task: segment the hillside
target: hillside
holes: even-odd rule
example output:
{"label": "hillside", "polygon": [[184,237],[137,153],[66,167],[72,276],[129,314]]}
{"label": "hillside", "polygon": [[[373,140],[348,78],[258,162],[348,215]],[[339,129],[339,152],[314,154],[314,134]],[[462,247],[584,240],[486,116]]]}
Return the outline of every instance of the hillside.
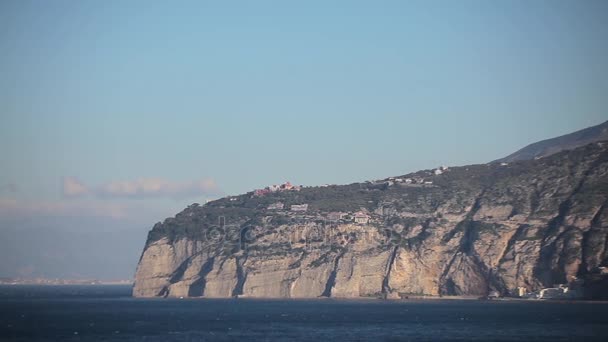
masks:
{"label": "hillside", "polygon": [[[155,225],[150,232],[137,269],[133,296],[276,297],[292,298],[321,297],[396,297],[412,295],[468,295],[483,296],[494,291],[510,295],[520,286],[532,291],[558,283],[565,283],[597,273],[598,267],[607,265],[608,199],[608,143],[594,143],[569,151],[560,152],[545,158],[505,164],[495,163],[450,168],[442,171],[428,170],[382,180],[343,185],[268,192],[258,196],[254,192],[213,201],[203,205],[193,204],[175,216]],[[290,206],[308,204],[307,208]]]}
{"label": "hillside", "polygon": [[608,140],[608,121],[599,125],[587,128],[565,135],[554,138],[541,141],[531,144],[504,158],[494,161],[497,162],[511,162],[525,160],[529,160],[548,156],[555,153],[566,150],[570,150],[591,143],[601,141]]}

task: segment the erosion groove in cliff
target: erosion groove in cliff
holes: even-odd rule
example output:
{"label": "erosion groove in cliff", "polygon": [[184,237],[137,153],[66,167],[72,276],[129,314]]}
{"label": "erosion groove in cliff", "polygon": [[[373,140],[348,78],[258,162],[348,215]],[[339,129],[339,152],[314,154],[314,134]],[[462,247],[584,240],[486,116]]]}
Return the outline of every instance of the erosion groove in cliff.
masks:
{"label": "erosion groove in cliff", "polygon": [[231,294],[232,297],[238,297],[239,295],[243,295],[243,290],[244,286],[247,276],[247,274],[244,269],[243,265],[245,262],[247,258],[245,257],[236,257],[236,277],[237,281],[235,286]]}
{"label": "erosion groove in cliff", "polygon": [[[456,286],[451,285],[447,287],[448,275],[452,269],[454,262],[458,259],[460,262],[463,254],[469,257],[473,257],[473,245],[474,241],[472,239],[472,223],[471,219],[475,213],[479,208],[480,197],[478,196],[475,201],[475,203],[467,214],[465,219],[457,224],[450,234],[451,236],[450,241],[457,233],[461,233],[461,236],[458,242],[458,244],[449,261],[444,268],[439,279],[439,285],[445,285],[441,288],[448,289],[452,289]],[[456,294],[451,290],[446,290],[443,294]]]}
{"label": "erosion groove in cliff", "polygon": [[215,257],[211,257],[203,264],[198,274],[198,279],[193,282],[190,286],[188,290],[188,297],[196,297],[203,296],[205,288],[206,282],[206,277],[213,269],[213,265],[215,261]]}
{"label": "erosion groove in cliff", "polygon": [[[374,297],[397,298],[404,295],[486,295],[491,292],[514,293],[519,286],[530,290],[591,275],[607,263],[608,199],[608,143],[597,143],[539,159],[506,164],[472,165],[439,170],[425,170],[410,174],[369,182],[246,194],[218,199],[202,206],[193,204],[174,217],[157,224],[151,230],[137,270],[133,292],[134,296],[273,297],[293,298],[338,297]],[[217,232],[223,233],[221,246],[216,240],[207,240]],[[291,211],[292,205],[308,204],[305,210]]]}
{"label": "erosion groove in cliff", "polygon": [[171,276],[169,281],[170,283],[174,283],[182,279],[192,260],[194,258],[201,254],[203,252],[197,252],[185,260],[178,266],[177,267]]}
{"label": "erosion groove in cliff", "polygon": [[382,293],[385,298],[390,292],[389,280],[391,271],[394,266],[395,260],[399,247],[400,246],[395,246],[392,251],[390,255],[389,262],[388,262],[386,267],[386,271],[382,284]]}
{"label": "erosion groove in cliff", "polygon": [[[608,227],[602,226],[601,216],[605,214],[608,204],[608,200],[606,200],[592,218],[590,229],[583,234],[583,239],[582,244],[584,247],[582,250],[582,261],[581,268],[579,271],[579,275],[584,275],[600,264],[606,262],[605,260],[607,256],[608,246]],[[594,257],[592,256],[597,256],[592,264],[588,262],[588,258]],[[595,243],[603,239],[603,243]]]}
{"label": "erosion groove in cliff", "polygon": [[604,214],[604,210],[605,211],[607,206],[608,206],[608,200],[605,200],[602,205],[596,212],[593,217],[591,221],[591,228],[601,228],[601,215]]}
{"label": "erosion groove in cliff", "polygon": [[[565,219],[569,214],[573,206],[573,198],[578,195],[593,171],[602,164],[606,162],[606,152],[604,151],[594,160],[590,162],[588,167],[582,173],[582,175],[573,189],[566,198],[558,207],[557,215],[550,220],[544,234],[542,241],[541,253],[535,268],[535,272],[540,280],[547,286],[556,281],[563,282],[567,280],[563,268],[563,258],[557,257],[560,268],[555,268],[551,267],[556,254],[560,251],[557,244],[564,243],[564,239],[575,233],[572,227],[565,226]],[[581,250],[581,259],[585,252]]]}
{"label": "erosion groove in cliff", "polygon": [[520,224],[517,229],[513,232],[509,238],[505,247],[500,253],[499,255],[498,262],[499,265],[506,260],[505,259],[505,258],[508,253],[513,251],[514,246],[516,242],[520,240],[524,231],[528,229],[530,225],[524,224]]}
{"label": "erosion groove in cliff", "polygon": [[[606,154],[603,153],[595,160],[583,171],[580,179],[574,188],[564,201],[560,203],[557,214],[554,218],[549,221],[548,226],[543,237],[542,243],[541,254],[535,272],[537,272],[542,282],[549,286],[553,280],[565,281],[565,274],[558,269],[551,269],[551,263],[559,249],[557,243],[566,243],[563,240],[581,230],[574,227],[571,227],[565,224],[565,220],[568,216],[573,206],[573,200],[580,192],[592,172],[605,161]],[[558,256],[558,262],[563,270],[563,259]],[[581,260],[584,262],[585,251],[581,250]]]}
{"label": "erosion groove in cliff", "polygon": [[462,252],[466,247],[466,243],[463,243],[470,233],[470,224],[476,212],[480,209],[481,205],[481,201],[485,193],[486,189],[483,189],[475,198],[472,205],[470,210],[467,212],[465,217],[462,221],[458,222],[454,229],[451,230],[443,239],[444,243],[450,241],[456,234],[460,232],[464,232],[463,236],[459,243],[459,247],[457,252]]}
{"label": "erosion groove in cliff", "polygon": [[334,260],[333,267],[331,270],[323,291],[321,295],[321,297],[330,297],[331,295],[332,290],[335,286],[338,267],[341,259],[344,255],[346,251],[341,251],[341,252],[337,254]]}

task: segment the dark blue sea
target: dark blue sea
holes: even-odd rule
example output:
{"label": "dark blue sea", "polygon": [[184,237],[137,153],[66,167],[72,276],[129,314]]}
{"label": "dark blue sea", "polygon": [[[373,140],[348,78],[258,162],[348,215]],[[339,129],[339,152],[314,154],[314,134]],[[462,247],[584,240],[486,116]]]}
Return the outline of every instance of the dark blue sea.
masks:
{"label": "dark blue sea", "polygon": [[0,286],[0,340],[7,341],[316,341],[573,341],[608,341],[608,303],[578,302],[444,300],[420,300],[402,301],[321,299],[317,300],[191,299],[136,299],[130,297],[130,286]]}

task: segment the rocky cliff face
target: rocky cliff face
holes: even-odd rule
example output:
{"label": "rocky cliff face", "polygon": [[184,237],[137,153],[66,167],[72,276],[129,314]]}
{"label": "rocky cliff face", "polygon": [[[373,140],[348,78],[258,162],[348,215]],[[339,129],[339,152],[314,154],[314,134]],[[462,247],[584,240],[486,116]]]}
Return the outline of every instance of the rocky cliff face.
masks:
{"label": "rocky cliff face", "polygon": [[[577,149],[537,160],[517,162],[508,165],[492,164],[451,168],[439,174],[427,171],[379,181],[337,186],[304,188],[299,191],[278,191],[259,196],[248,194],[214,201],[202,206],[192,205],[174,217],[159,223],[151,230],[136,273],[133,295],[138,297],[175,296],[229,297],[233,296],[299,298],[322,297],[397,297],[407,295],[487,295],[490,290],[508,294],[521,286],[533,290],[581,277],[608,263],[607,245],[608,221],[608,143],[595,143]],[[354,212],[364,213],[371,219],[366,223],[353,223]],[[289,212],[290,205],[308,203],[306,212]],[[272,203],[283,203],[285,209],[266,209]],[[329,212],[342,212],[341,217]]]}

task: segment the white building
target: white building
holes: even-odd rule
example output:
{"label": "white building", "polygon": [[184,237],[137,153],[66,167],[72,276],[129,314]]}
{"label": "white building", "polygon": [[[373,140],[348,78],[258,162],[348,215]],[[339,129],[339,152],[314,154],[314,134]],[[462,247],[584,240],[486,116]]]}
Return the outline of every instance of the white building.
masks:
{"label": "white building", "polygon": [[357,212],[354,216],[354,222],[360,224],[366,224],[368,223],[370,218],[369,215],[366,214],[362,212]]}
{"label": "white building", "polygon": [[538,299],[552,299],[565,298],[564,292],[562,288],[545,288],[540,291]]}
{"label": "white building", "polygon": [[527,289],[524,287],[518,287],[517,289],[517,293],[519,297],[523,297],[526,296],[527,292]]}
{"label": "white building", "polygon": [[282,210],[284,208],[284,204],[280,202],[275,203],[271,204],[270,204],[267,209],[270,210]]}
{"label": "white building", "polygon": [[298,205],[291,205],[291,211],[307,211],[308,207],[308,204],[302,204]]}
{"label": "white building", "polygon": [[540,299],[577,299],[582,297],[582,292],[579,290],[571,289],[569,285],[565,284],[561,284],[557,287],[551,288],[547,288],[540,290],[538,297]]}
{"label": "white building", "polygon": [[501,296],[499,292],[497,291],[490,291],[488,295],[488,298],[500,298]]}

